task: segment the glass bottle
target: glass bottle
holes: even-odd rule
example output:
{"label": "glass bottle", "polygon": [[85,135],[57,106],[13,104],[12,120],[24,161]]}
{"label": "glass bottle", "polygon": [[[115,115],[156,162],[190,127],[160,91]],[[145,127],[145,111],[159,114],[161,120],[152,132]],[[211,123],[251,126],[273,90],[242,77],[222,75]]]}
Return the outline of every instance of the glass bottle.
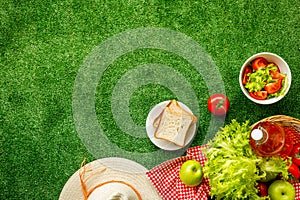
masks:
{"label": "glass bottle", "polygon": [[279,153],[283,148],[285,144],[285,133],[282,127],[274,123],[266,121],[267,122],[261,122],[254,126],[251,131],[250,140],[250,144],[255,153],[260,156],[271,156]]}

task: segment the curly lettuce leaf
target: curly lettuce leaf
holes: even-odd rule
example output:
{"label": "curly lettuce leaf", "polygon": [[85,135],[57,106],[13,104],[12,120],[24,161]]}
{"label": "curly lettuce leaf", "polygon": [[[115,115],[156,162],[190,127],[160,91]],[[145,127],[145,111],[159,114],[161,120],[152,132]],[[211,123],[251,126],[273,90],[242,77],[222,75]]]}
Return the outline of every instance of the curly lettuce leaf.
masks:
{"label": "curly lettuce leaf", "polygon": [[260,173],[265,175],[265,177],[261,179],[263,181],[274,175],[276,175],[275,176],[279,174],[281,175],[283,179],[287,179],[289,178],[288,175],[289,175],[288,170],[289,167],[288,162],[290,162],[289,159],[284,160],[284,159],[278,156],[273,156],[271,157],[267,157],[261,158],[261,161],[258,167],[259,167]]}
{"label": "curly lettuce leaf", "polygon": [[226,200],[245,199],[265,199],[267,198],[257,196],[258,191],[256,187],[258,181],[266,178],[267,172],[270,171],[283,174],[285,178],[287,174],[286,165],[281,158],[271,158],[267,161],[263,158],[255,155],[249,143],[249,137],[251,129],[249,125],[249,120],[241,124],[234,120],[232,120],[232,122],[221,129],[209,143],[209,148],[205,152],[208,159],[203,169],[205,177],[209,177],[211,189],[211,194],[213,198]]}

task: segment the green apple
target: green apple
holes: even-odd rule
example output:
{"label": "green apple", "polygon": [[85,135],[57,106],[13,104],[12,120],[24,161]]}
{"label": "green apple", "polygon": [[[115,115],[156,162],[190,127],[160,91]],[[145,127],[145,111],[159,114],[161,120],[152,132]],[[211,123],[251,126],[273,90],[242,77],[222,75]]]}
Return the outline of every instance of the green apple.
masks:
{"label": "green apple", "polygon": [[268,189],[268,193],[271,199],[274,200],[294,200],[296,194],[294,186],[290,183],[286,181],[282,180],[276,180],[270,185]]}
{"label": "green apple", "polygon": [[201,164],[198,161],[194,160],[187,160],[189,161],[185,161],[180,168],[180,172],[179,176],[181,181],[186,185],[192,187],[194,187],[200,184],[202,180],[203,176],[203,172]]}

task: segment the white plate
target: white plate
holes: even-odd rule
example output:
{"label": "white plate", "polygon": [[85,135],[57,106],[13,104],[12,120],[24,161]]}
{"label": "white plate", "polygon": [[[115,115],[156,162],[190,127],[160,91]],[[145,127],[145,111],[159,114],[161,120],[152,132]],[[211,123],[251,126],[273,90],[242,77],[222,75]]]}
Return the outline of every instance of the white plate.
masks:
{"label": "white plate", "polygon": [[[165,150],[177,150],[183,148],[189,144],[192,140],[193,139],[196,132],[196,123],[193,124],[190,128],[187,134],[184,147],[181,147],[171,142],[162,139],[158,139],[154,137],[154,134],[156,129],[153,125],[154,120],[160,115],[163,110],[168,104],[171,101],[169,100],[160,103],[153,107],[149,113],[146,122],[146,128],[147,134],[153,144],[154,144],[158,147]],[[187,111],[191,113],[193,112],[184,104],[180,102],[178,102],[181,107]]]}

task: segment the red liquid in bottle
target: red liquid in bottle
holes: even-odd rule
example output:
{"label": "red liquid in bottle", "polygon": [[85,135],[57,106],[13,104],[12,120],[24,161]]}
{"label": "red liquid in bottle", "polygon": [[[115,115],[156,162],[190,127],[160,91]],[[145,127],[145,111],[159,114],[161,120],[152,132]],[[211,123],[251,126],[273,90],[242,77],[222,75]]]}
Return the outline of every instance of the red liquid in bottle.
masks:
{"label": "red liquid in bottle", "polygon": [[250,144],[255,153],[260,156],[271,156],[279,153],[283,148],[285,144],[285,133],[282,127],[274,123],[270,122],[260,122],[255,126],[253,127],[250,138]]}

